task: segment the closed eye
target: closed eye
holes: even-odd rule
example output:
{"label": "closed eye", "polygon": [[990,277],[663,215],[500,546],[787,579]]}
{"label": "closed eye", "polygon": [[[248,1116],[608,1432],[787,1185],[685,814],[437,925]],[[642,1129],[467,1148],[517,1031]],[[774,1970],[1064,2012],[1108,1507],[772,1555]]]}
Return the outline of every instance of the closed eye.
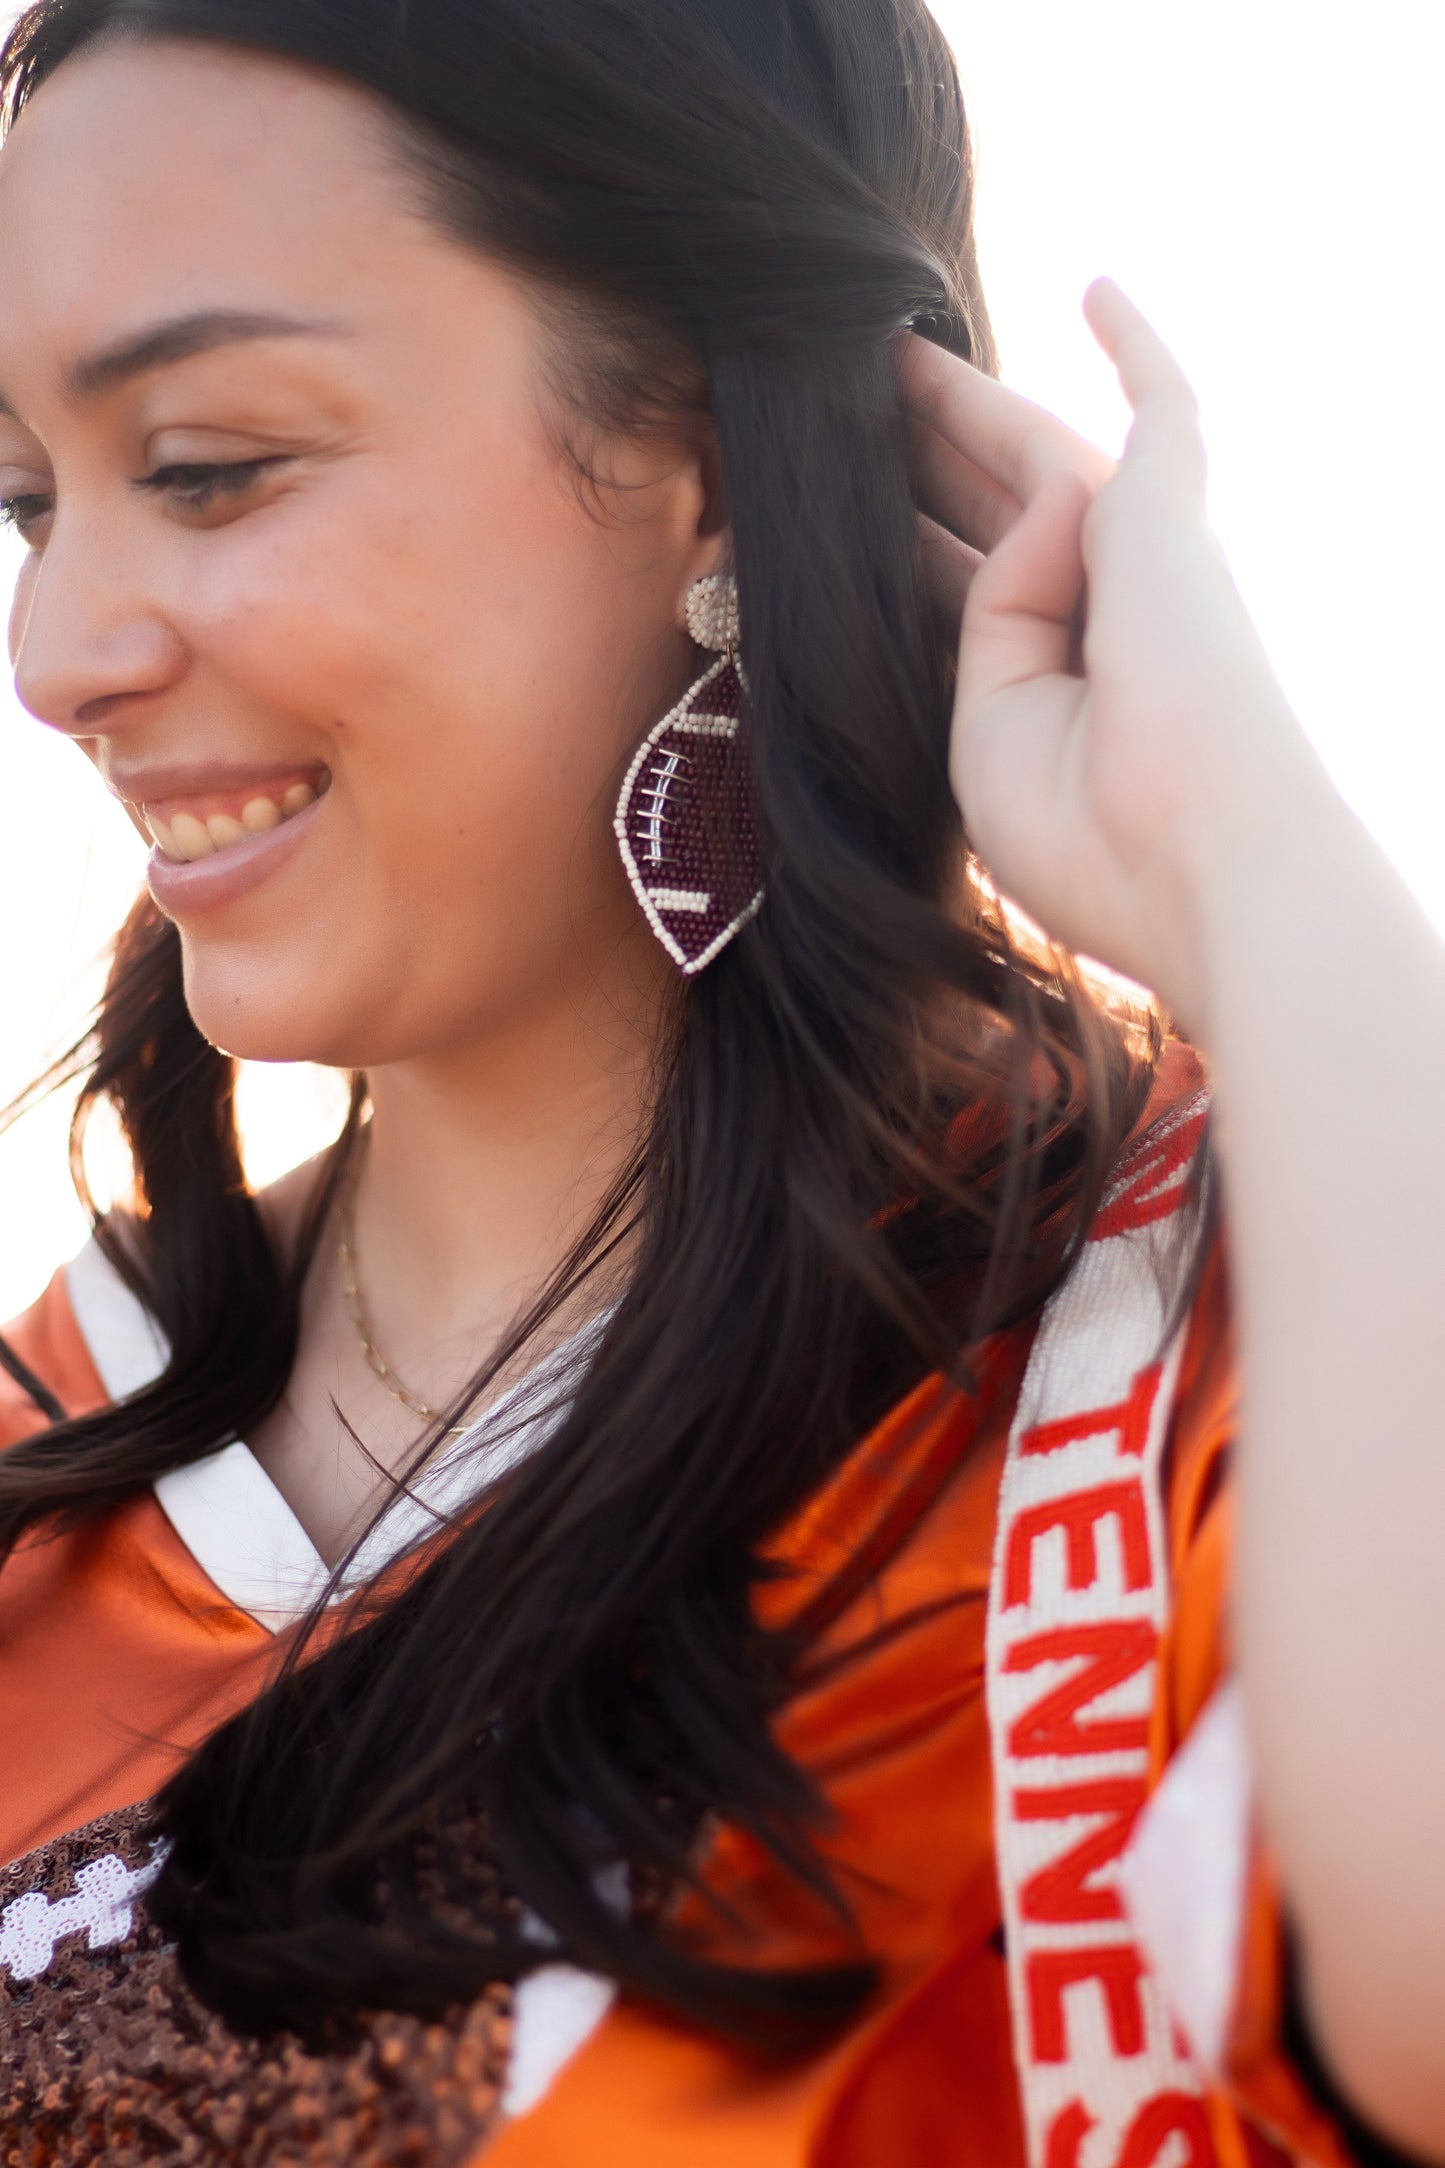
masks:
{"label": "closed eye", "polygon": [[[219,503],[241,498],[268,471],[285,463],[286,455],[271,455],[247,461],[220,463],[174,463],[156,469],[152,474],[134,479],[133,486],[148,493],[167,497],[187,511],[201,514]],[[0,528],[11,527],[31,546],[39,545],[38,531],[54,514],[55,500],[51,493],[25,492],[0,498]]]}
{"label": "closed eye", "polygon": [[162,466],[149,475],[136,479],[134,486],[145,491],[169,497],[189,510],[204,511],[219,499],[240,496],[267,471],[283,463],[285,455],[273,455],[243,462],[197,464],[189,463]]}

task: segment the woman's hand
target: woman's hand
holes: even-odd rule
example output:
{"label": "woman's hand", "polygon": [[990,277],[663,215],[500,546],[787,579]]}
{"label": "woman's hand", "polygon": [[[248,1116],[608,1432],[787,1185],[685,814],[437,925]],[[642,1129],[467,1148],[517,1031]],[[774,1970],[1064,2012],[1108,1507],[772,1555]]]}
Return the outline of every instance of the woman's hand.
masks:
{"label": "woman's hand", "polygon": [[1204,514],[1205,461],[1194,396],[1177,362],[1118,286],[1099,279],[1085,295],[1085,317],[1115,366],[1136,418],[1118,466],[1051,416],[985,374],[914,336],[899,355],[933,576],[940,599],[964,611],[951,769],[972,845],[1000,887],[1060,941],[1152,987],[1197,1036],[1207,1037],[1209,1002],[1197,923],[1203,885],[1230,877],[1241,852],[1269,852],[1273,838],[1328,802],[1329,788],[1280,689]]}

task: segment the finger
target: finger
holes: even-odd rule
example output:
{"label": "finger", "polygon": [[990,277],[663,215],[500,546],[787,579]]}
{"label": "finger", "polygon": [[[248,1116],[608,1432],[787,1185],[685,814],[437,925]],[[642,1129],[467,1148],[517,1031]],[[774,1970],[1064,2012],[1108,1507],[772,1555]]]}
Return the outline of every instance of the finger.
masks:
{"label": "finger", "polygon": [[1084,313],[1092,331],[1117,370],[1121,386],[1136,415],[1125,455],[1152,461],[1192,494],[1203,495],[1206,463],[1196,394],[1180,363],[1142,312],[1111,278],[1093,280],[1084,297]]}
{"label": "finger", "polygon": [[998,549],[980,567],[970,585],[960,653],[959,700],[965,711],[1020,681],[1069,672],[1077,656],[1076,622],[1086,594],[1081,531],[1094,494],[1085,481],[1066,468],[1057,468],[1043,481],[1028,507]]}
{"label": "finger", "polygon": [[969,586],[984,560],[983,555],[923,513],[918,520],[921,561],[926,588],[942,620],[956,634],[961,623]]}
{"label": "finger", "polygon": [[962,541],[985,553],[995,547],[1023,510],[1017,499],[920,418],[909,416],[910,469],[916,497],[921,507]]}
{"label": "finger", "polygon": [[1015,499],[1025,503],[1050,469],[1064,465],[1098,489],[1115,469],[1106,455],[1055,417],[965,361],[912,333],[895,347],[900,385],[910,412]]}

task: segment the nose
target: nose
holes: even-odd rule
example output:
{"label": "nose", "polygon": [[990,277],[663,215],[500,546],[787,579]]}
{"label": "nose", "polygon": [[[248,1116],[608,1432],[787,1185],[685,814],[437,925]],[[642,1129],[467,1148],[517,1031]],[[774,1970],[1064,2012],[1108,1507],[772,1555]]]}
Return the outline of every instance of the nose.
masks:
{"label": "nose", "polygon": [[138,565],[121,561],[123,552],[105,546],[105,537],[80,521],[58,519],[43,552],[27,557],[17,584],[10,623],[10,651],[17,695],[25,708],[38,719],[69,735],[92,736],[131,705],[168,689],[185,672],[185,647],[154,598],[147,596]]}

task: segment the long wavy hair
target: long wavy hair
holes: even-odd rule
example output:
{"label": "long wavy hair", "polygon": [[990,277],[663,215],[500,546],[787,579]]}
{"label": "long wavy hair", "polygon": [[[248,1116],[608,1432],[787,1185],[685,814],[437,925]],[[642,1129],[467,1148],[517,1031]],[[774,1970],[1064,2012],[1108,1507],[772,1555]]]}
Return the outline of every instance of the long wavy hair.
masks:
{"label": "long wavy hair", "polygon": [[[1063,1273],[1147,1091],[1158,1040],[1106,1011],[1066,959],[1020,945],[971,863],[946,773],[953,645],[926,598],[890,340],[909,324],[990,372],[998,369],[973,248],[971,144],[954,59],[922,0],[266,0],[41,0],[21,16],[0,57],[6,124],[62,62],[98,35],[213,40],[325,67],[380,99],[420,209],[453,237],[529,272],[552,301],[558,379],[579,419],[647,429],[683,401],[705,401],[720,443],[751,683],[767,908],[680,1000],[633,1157],[580,1245],[457,1406],[465,1405],[625,1238],[636,1248],[627,1288],[548,1440],[372,1597],[299,1629],[259,1698],[194,1751],[159,1800],[173,1849],[152,1900],[198,1990],[240,2025],[309,2024],[364,2006],[437,2011],[556,1952],[711,2026],[784,2030],[844,2014],[868,1988],[868,1953],[842,1932],[837,1964],[787,1971],[715,1962],[605,1899],[597,1867],[615,1859],[668,1888],[696,1875],[697,1831],[721,1820],[746,1830],[845,1919],[816,1846],[821,1794],[773,1731],[810,1636],[764,1632],[754,1615],[763,1546],[909,1385],[935,1370],[968,1393],[970,1347],[1036,1310]],[[359,1096],[292,1256],[275,1255],[246,1184],[234,1124],[232,1061],[205,1043],[186,1011],[176,930],[144,901],[124,928],[95,1028],[78,1053],[77,1173],[88,1114],[108,1100],[135,1162],[134,1210],[96,1223],[99,1243],[166,1333],[165,1374],[115,1407],[71,1419],[35,1385],[52,1426],[0,1459],[0,1556],[27,1535],[79,1525],[264,1419],[283,1395],[298,1343],[299,1293],[357,1135]],[[511,1892],[558,1938],[542,1946],[475,1895],[481,1843]]]}

